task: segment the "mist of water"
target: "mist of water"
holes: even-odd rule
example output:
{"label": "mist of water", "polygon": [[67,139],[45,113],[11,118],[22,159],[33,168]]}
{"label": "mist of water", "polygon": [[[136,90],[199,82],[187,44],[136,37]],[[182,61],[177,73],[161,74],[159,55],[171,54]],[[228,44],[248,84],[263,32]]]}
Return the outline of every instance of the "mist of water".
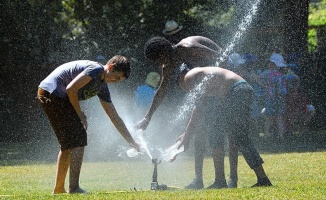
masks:
{"label": "mist of water", "polygon": [[206,89],[207,84],[206,84],[207,82],[210,78],[210,76],[207,76],[203,78],[203,79],[195,88],[191,90],[187,96],[186,95],[184,103],[179,109],[177,117],[176,115],[176,120],[178,121],[181,119],[185,119],[190,113],[193,109],[199,97],[203,95]]}
{"label": "mist of water", "polygon": [[[151,159],[154,157],[162,157],[166,152],[166,146],[170,146],[164,142],[171,143],[171,137],[176,138],[175,131],[182,126],[183,120],[187,119],[189,115],[194,107],[197,100],[205,91],[205,84],[209,79],[211,77],[205,77],[202,82],[195,87],[185,98],[182,105],[177,108],[178,112],[176,114],[172,113],[155,114],[149,126],[144,134],[137,138],[143,146],[143,154],[144,154]],[[115,128],[107,117],[102,110],[99,104],[95,110],[94,102],[87,104],[91,113],[98,113],[89,119],[93,122],[88,123],[93,125],[89,132],[94,132],[97,134],[92,136],[92,140],[88,140],[95,143],[96,149],[93,147],[98,156],[99,160],[106,156],[112,158],[112,154],[116,154],[123,159],[128,159],[127,151],[131,149],[130,148],[121,137],[119,137]],[[233,51],[234,47],[237,45],[248,28],[257,12],[260,0],[255,0],[251,5],[248,11],[239,25],[233,36],[229,39],[227,39],[229,42],[224,51],[221,58],[217,60],[217,64],[226,59],[229,53]],[[132,125],[141,118],[135,120],[134,113],[131,112],[132,97],[128,96],[124,96],[118,91],[115,92],[111,87],[112,98],[120,99],[114,102],[119,114],[127,125]],[[169,119],[168,125],[161,123],[167,119]],[[158,134],[157,131],[162,132],[163,129],[164,133]],[[154,151],[159,155],[153,155]],[[166,106],[168,107],[173,106],[168,104]],[[94,158],[95,157],[92,155],[88,156]],[[159,109],[163,109],[161,105]],[[109,154],[107,152],[115,152]],[[137,156],[141,158],[145,156]],[[153,139],[153,134],[156,137]]]}
{"label": "mist of water", "polygon": [[148,147],[147,141],[145,139],[143,135],[143,131],[142,130],[138,130],[133,132],[132,131],[132,136],[137,143],[140,144],[140,150],[142,151],[138,152],[135,148],[132,148],[127,151],[127,155],[130,157],[134,157],[138,155],[138,154],[142,154],[142,152],[145,152],[149,157],[151,161],[153,158],[151,153]]}
{"label": "mist of water", "polygon": [[[260,4],[260,0],[255,0],[251,5],[251,6],[244,18],[239,25],[236,32],[234,34],[229,40],[230,41],[222,53],[221,57],[217,59],[216,65],[219,66],[219,63],[223,62],[233,50],[235,46],[235,45],[239,43],[244,33],[245,33],[252,22],[253,19],[257,12],[259,4]],[[176,118],[178,120],[187,118],[193,109],[198,98],[199,97],[205,92],[206,88],[206,84],[210,78],[210,76],[206,76],[202,81],[201,83],[200,83],[191,91],[189,93],[186,97],[184,102],[185,102],[179,109],[178,114]]]}
{"label": "mist of water", "polygon": [[222,56],[218,59],[217,64],[218,67],[220,65],[218,64],[226,60],[228,56],[233,50],[235,46],[235,45],[239,43],[243,35],[247,30],[247,29],[251,24],[253,19],[256,15],[258,10],[259,5],[261,1],[262,0],[254,0],[248,12],[244,17],[240,24],[239,24],[237,29],[235,33],[232,38],[231,37],[227,46],[226,44],[226,47],[222,53]]}
{"label": "mist of water", "polygon": [[[201,96],[205,89],[205,82],[209,79],[207,77],[192,91],[189,94],[179,107],[167,103],[161,106],[156,112],[149,126],[142,137],[143,137],[143,142],[146,143],[146,148],[145,152],[147,159],[156,156],[161,156],[164,154],[166,147],[167,147],[174,143],[174,139],[179,135],[178,132],[184,126],[183,122],[189,115],[193,108],[198,97]],[[130,159],[126,152],[130,148],[124,139],[119,134],[114,126],[103,110],[97,98],[93,98],[82,104],[89,121],[88,138],[88,142],[87,151],[85,153],[85,160],[101,160],[122,159],[126,160]],[[229,42],[224,51],[220,60],[226,59],[228,54],[233,51],[234,48],[242,38],[257,12],[261,0],[254,0],[234,34],[230,39],[224,39]],[[109,87],[112,95],[113,101],[120,116],[126,124],[133,124],[142,118],[135,118],[131,107],[133,96],[124,94],[120,88],[120,90],[116,90],[114,85]],[[54,147],[52,148],[59,148],[53,135]],[[155,150],[159,155],[154,155]]]}

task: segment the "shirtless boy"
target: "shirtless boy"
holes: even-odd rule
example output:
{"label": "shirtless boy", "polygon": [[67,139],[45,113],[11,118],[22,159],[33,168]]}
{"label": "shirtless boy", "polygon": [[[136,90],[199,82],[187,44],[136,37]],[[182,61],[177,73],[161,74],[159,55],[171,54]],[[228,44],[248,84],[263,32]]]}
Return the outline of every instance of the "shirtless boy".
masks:
{"label": "shirtless boy", "polygon": [[[250,118],[251,108],[253,101],[253,89],[243,78],[231,71],[218,67],[199,67],[191,70],[179,78],[179,85],[186,91],[191,91],[198,85],[202,83],[201,94],[196,101],[192,114],[185,131],[178,139],[181,141],[180,147],[184,145],[186,151],[189,147],[189,143],[192,137],[195,133],[194,131],[197,124],[201,117],[200,113],[202,109],[199,105],[207,96],[211,96],[216,97],[220,102],[219,110],[223,111],[229,136],[232,141],[232,143],[236,145],[242,153],[247,163],[254,171],[257,177],[257,182],[253,187],[262,186],[270,186],[272,185],[262,166],[263,161],[253,144],[249,136],[251,126],[252,122]],[[209,136],[210,145],[212,149],[212,153],[215,169],[215,182],[208,188],[221,188],[225,187],[224,163],[223,140],[219,134],[213,131]]]}

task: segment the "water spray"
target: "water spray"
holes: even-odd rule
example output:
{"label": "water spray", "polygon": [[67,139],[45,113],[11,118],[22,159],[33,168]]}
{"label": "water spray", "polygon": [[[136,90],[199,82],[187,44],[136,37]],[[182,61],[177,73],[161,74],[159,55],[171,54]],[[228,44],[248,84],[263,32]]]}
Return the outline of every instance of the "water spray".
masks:
{"label": "water spray", "polygon": [[150,159],[152,160],[152,156],[148,148],[147,143],[144,138],[143,135],[143,131],[141,130],[137,130],[135,134],[136,134],[134,138],[136,141],[137,142],[140,144],[140,148],[141,152],[139,152],[134,148],[132,148],[127,151],[127,155],[130,157],[134,157],[138,155],[139,154],[143,154],[141,153],[146,152]]}
{"label": "water spray", "polygon": [[152,156],[148,148],[147,143],[143,137],[143,132],[141,131],[137,131],[135,137],[136,141],[141,145],[141,152],[139,152],[134,148],[127,150],[127,155],[130,157],[134,157],[140,154],[143,154],[143,152],[146,152],[154,166],[154,168],[152,176],[152,180],[150,188],[152,190],[158,190],[177,189],[174,187],[168,187],[167,185],[163,184],[159,185],[158,180],[158,164],[162,163],[163,160],[168,162],[173,160],[177,154],[178,154],[184,151],[184,147],[183,145],[178,149],[180,145],[181,141],[176,142],[175,144],[166,149],[161,154],[159,158],[152,158]]}
{"label": "water spray", "polygon": [[249,9],[247,14],[241,22],[238,27],[238,29],[233,36],[230,41],[226,48],[222,54],[221,58],[217,61],[217,66],[219,66],[219,63],[223,62],[227,58],[229,53],[233,50],[235,45],[240,41],[240,39],[245,31],[246,31],[248,27],[251,23],[253,19],[253,18],[256,14],[261,0],[255,0],[251,6],[251,8]]}

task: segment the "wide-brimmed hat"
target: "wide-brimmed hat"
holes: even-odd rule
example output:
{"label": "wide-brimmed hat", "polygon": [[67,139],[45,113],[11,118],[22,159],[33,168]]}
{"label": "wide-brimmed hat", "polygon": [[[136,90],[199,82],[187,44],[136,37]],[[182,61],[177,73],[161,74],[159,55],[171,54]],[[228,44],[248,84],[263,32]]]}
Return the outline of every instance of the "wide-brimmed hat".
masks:
{"label": "wide-brimmed hat", "polygon": [[234,53],[230,55],[229,58],[229,63],[230,63],[235,66],[239,66],[239,65],[244,63],[246,62],[245,58],[244,60],[239,53]]}
{"label": "wide-brimmed hat", "polygon": [[285,64],[283,56],[280,54],[275,53],[273,54],[272,54],[269,60],[274,63],[277,67],[287,67],[287,65]]}
{"label": "wide-brimmed hat", "polygon": [[161,32],[163,32],[163,34],[167,35],[171,35],[176,33],[180,31],[183,27],[184,26],[180,26],[173,20],[169,21],[167,21],[165,25],[165,29]]}

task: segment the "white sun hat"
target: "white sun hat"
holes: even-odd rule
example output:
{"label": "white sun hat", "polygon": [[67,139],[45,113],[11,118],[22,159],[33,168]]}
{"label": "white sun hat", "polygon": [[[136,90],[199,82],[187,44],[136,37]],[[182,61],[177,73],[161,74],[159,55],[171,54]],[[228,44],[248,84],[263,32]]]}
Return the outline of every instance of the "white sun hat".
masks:
{"label": "white sun hat", "polygon": [[271,55],[270,60],[271,62],[276,63],[274,64],[278,67],[286,67],[287,65],[285,64],[283,56],[280,54],[275,53]]}
{"label": "white sun hat", "polygon": [[234,53],[230,55],[229,58],[229,62],[235,66],[239,66],[241,64],[245,63],[246,61],[247,60],[243,59],[239,53]]}
{"label": "white sun hat", "polygon": [[163,34],[167,35],[171,35],[176,33],[180,31],[183,27],[184,26],[180,26],[173,20],[169,20],[171,21],[167,21],[165,25],[165,29],[161,32],[163,32]]}

